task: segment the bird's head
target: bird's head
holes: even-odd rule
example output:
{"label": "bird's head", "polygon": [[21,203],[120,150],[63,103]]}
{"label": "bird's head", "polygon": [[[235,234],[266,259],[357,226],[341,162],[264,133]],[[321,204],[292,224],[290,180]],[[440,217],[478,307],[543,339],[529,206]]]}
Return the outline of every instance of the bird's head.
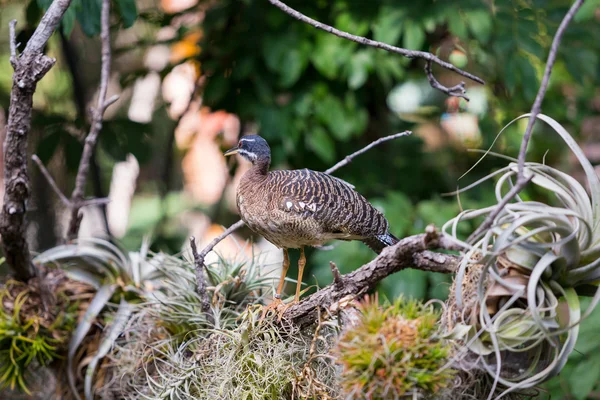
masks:
{"label": "bird's head", "polygon": [[237,153],[254,164],[259,163],[269,163],[271,154],[269,145],[263,138],[257,135],[246,135],[240,139],[237,146],[225,152],[224,155],[229,156]]}

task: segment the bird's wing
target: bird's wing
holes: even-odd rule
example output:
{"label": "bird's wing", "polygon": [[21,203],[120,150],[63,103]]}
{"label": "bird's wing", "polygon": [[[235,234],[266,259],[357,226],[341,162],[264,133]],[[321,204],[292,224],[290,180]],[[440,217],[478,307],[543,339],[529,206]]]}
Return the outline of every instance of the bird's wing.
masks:
{"label": "bird's wing", "polygon": [[278,177],[278,208],[283,211],[295,214],[304,219],[312,219],[320,225],[324,232],[346,234],[354,236],[366,237],[387,232],[388,224],[382,214],[377,210],[362,196],[343,180],[323,173],[304,169],[306,170],[282,171],[274,171],[282,174]]}

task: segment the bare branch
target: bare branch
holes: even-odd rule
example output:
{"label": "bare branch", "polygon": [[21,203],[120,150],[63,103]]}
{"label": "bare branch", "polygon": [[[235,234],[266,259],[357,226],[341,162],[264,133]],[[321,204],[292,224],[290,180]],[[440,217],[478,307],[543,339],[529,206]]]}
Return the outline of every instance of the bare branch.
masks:
{"label": "bare branch", "polygon": [[[287,14],[300,21],[339,37],[365,45],[395,53],[411,59],[418,58],[424,59],[429,63],[433,62],[444,68],[454,72],[478,83],[485,84],[482,79],[472,74],[462,70],[449,63],[442,60],[430,53],[426,52],[406,49],[397,47],[363,37],[354,35],[337,29],[308,17],[301,13],[295,10],[278,0],[269,0],[269,2],[280,9]],[[466,98],[462,92],[459,92],[457,87],[449,88],[442,85],[435,79],[431,73],[427,73],[433,87],[447,94],[456,96],[461,93],[460,97]],[[432,77],[434,81],[432,84]]]}
{"label": "bare branch", "polygon": [[339,290],[343,288],[343,286],[344,282],[339,270],[336,265],[333,261],[330,261],[330,266],[334,280],[335,287]]}
{"label": "bare branch", "polygon": [[103,120],[105,109],[118,99],[114,96],[107,101],[106,96],[110,74],[111,55],[110,38],[110,0],[102,0],[101,23],[101,40],[102,46],[101,69],[101,74],[97,104],[93,112],[92,120],[89,132],[85,140],[84,146],[76,178],[75,185],[71,198],[72,210],[67,236],[68,240],[72,240],[77,237],[81,220],[79,213],[83,198],[91,160],[99,134],[102,128]]}
{"label": "bare branch", "polygon": [[213,239],[200,253],[198,258],[201,266],[204,267],[205,265],[204,261],[207,254],[212,251],[215,246],[232,233],[236,230],[244,226],[244,222],[241,220],[235,223],[228,228],[220,235]]}
{"label": "bare branch", "polygon": [[423,234],[408,237],[400,240],[396,245],[385,248],[377,258],[354,271],[342,276],[343,286],[335,282],[311,295],[297,304],[293,305],[284,313],[283,318],[288,320],[301,327],[307,326],[315,323],[319,309],[327,311],[348,296],[354,296],[358,293],[363,293],[375,287],[378,282],[392,274],[408,268],[416,268],[428,271],[447,273],[455,272],[459,264],[460,256],[433,252],[427,249],[454,249],[454,243],[434,231]]}
{"label": "bare branch", "polygon": [[42,50],[59,23],[72,0],[54,0],[44,15],[21,55],[17,57],[15,28],[16,20],[9,23],[10,60],[14,70],[7,125],[4,143],[4,201],[0,218],[0,232],[6,260],[18,279],[25,281],[35,276],[35,269],[31,263],[31,258],[26,239],[26,221],[27,203],[30,191],[27,164],[27,137],[31,127],[33,95],[37,84],[57,61],[42,54]]}
{"label": "bare branch", "polygon": [[370,143],[370,144],[346,157],[344,159],[325,171],[326,174],[330,174],[334,172],[340,168],[347,165],[356,157],[368,151],[372,148],[384,142],[412,134],[412,131],[403,131],[405,132],[398,133],[384,137],[378,139]]}
{"label": "bare branch", "polygon": [[518,158],[518,166],[517,181],[515,185],[507,194],[491,213],[487,216],[483,223],[470,235],[468,241],[473,241],[489,228],[491,227],[496,218],[508,203],[528,184],[532,177],[526,177],[524,173],[525,162],[528,145],[533,131],[533,128],[541,111],[541,106],[546,93],[549,81],[556,58],[557,52],[563,35],[569,24],[585,0],[576,0],[571,7],[563,19],[556,32],[551,46],[541,84],[532,107],[530,114],[527,127],[522,140]]}
{"label": "bare branch", "polygon": [[15,30],[17,22],[16,20],[11,20],[9,23],[9,34],[10,56],[10,62],[14,70],[15,68],[16,70],[17,60],[17,52],[16,35]]}
{"label": "bare branch", "polygon": [[431,61],[428,60],[425,64],[424,69],[429,82],[432,87],[441,91],[446,94],[450,96],[454,96],[463,98],[468,101],[470,100],[466,95],[465,83],[464,81],[459,84],[452,87],[447,87],[439,83],[433,74],[431,66]]}
{"label": "bare branch", "polygon": [[69,199],[64,195],[49,172],[44,165],[38,156],[34,154],[31,158],[38,166],[42,174],[50,185],[51,187],[58,196],[63,204],[67,207],[71,208],[71,203]]}
{"label": "bare branch", "polygon": [[201,299],[201,308],[204,313],[210,313],[210,302],[207,290],[207,284],[206,279],[204,273],[205,267],[204,263],[204,259],[198,254],[195,239],[194,237],[190,237],[190,245],[192,252],[194,260],[196,277],[197,287],[197,292]]}
{"label": "bare branch", "polygon": [[563,19],[556,32],[551,46],[541,84],[530,112],[531,114],[520,148],[518,160],[518,179],[521,180],[524,178],[524,167],[527,149],[531,136],[534,124],[537,120],[537,116],[541,111],[541,106],[546,93],[549,81],[556,58],[561,39],[569,24],[579,9],[583,4],[585,0],[576,0],[571,7]]}

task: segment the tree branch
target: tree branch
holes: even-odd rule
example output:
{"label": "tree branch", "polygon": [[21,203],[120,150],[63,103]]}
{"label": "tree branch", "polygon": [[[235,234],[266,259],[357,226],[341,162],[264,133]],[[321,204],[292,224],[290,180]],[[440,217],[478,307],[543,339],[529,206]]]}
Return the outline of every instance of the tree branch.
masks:
{"label": "tree branch", "polygon": [[421,270],[445,273],[454,273],[459,265],[460,256],[432,252],[427,249],[454,249],[456,245],[434,230],[429,229],[427,233],[408,237],[400,240],[396,245],[384,248],[380,255],[372,261],[356,270],[337,278],[334,283],[309,296],[297,304],[293,305],[283,314],[283,318],[301,327],[305,327],[314,323],[319,310],[327,311],[339,301],[350,296],[355,296],[374,288],[379,281],[392,274],[408,268],[416,268]]}
{"label": "tree branch", "polygon": [[356,157],[368,151],[372,148],[384,142],[405,136],[411,135],[413,133],[410,131],[403,131],[405,132],[398,133],[377,139],[368,145],[361,149],[345,157],[344,159],[325,171],[323,173],[329,174],[333,173],[340,168],[349,164]]}
{"label": "tree branch", "polygon": [[429,81],[431,86],[449,95],[462,97],[468,100],[464,93],[464,83],[450,88],[443,86],[433,77],[430,66],[432,62],[437,64],[446,69],[454,72],[469,79],[481,84],[486,84],[482,79],[472,74],[462,70],[449,63],[442,60],[430,53],[426,52],[406,49],[397,47],[363,37],[354,35],[337,29],[308,17],[301,13],[295,10],[278,0],[269,0],[269,2],[280,9],[287,14],[300,21],[339,37],[364,45],[385,50],[389,52],[395,53],[411,59],[420,58],[427,61],[426,70]]}
{"label": "tree branch", "polygon": [[526,177],[524,173],[525,162],[528,145],[533,131],[533,128],[541,111],[541,106],[546,93],[549,81],[563,34],[579,9],[583,4],[584,0],[576,0],[572,5],[559,26],[553,39],[549,53],[543,77],[533,105],[531,109],[527,127],[523,137],[518,157],[518,166],[517,181],[515,185],[507,194],[491,213],[487,216],[483,223],[469,236],[468,241],[471,242],[475,240],[485,231],[491,227],[496,218],[507,204],[528,184],[532,177]]}
{"label": "tree branch", "polygon": [[190,245],[192,253],[194,260],[196,276],[197,288],[197,292],[200,297],[201,308],[203,312],[208,314],[210,311],[210,301],[207,290],[207,284],[206,279],[204,273],[205,269],[204,258],[198,254],[197,249],[195,238],[191,236],[190,241]]}
{"label": "tree branch", "polygon": [[17,48],[15,30],[16,21],[9,22],[10,60],[14,70],[4,148],[4,201],[0,218],[0,232],[6,260],[18,279],[25,281],[35,276],[35,269],[32,265],[26,237],[26,223],[25,218],[30,190],[27,166],[27,137],[31,127],[33,96],[37,84],[57,61],[42,54],[43,49],[70,4],[72,0],[54,0],[44,15],[20,57],[17,56]]}
{"label": "tree branch", "polygon": [[79,212],[83,202],[83,198],[91,160],[99,134],[102,128],[104,113],[107,107],[114,103],[118,98],[118,96],[113,96],[107,100],[106,97],[110,73],[111,56],[110,31],[110,0],[102,0],[101,23],[101,40],[102,46],[101,69],[101,74],[97,104],[93,112],[90,130],[85,140],[84,146],[76,178],[75,185],[71,198],[72,210],[67,236],[68,240],[72,240],[77,237],[82,217]]}

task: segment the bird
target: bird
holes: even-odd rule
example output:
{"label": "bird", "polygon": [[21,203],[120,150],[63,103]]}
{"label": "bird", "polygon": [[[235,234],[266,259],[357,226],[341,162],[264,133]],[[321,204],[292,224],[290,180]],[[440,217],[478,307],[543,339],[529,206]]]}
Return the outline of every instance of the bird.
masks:
{"label": "bird", "polygon": [[[241,178],[237,188],[236,197],[237,208],[241,218],[249,228],[283,251],[283,261],[282,270],[274,300],[264,311],[286,309],[291,305],[299,302],[302,277],[306,262],[304,247],[309,246],[317,247],[333,240],[360,240],[378,254],[387,246],[393,245],[399,241],[389,230],[389,224],[384,215],[355,190],[352,185],[341,179],[325,173],[307,169],[285,170],[270,170],[271,158],[271,150],[266,140],[258,135],[243,135],[236,146],[226,151],[225,156],[237,154],[253,164]],[[288,249],[299,249],[298,276],[294,300],[286,306],[282,303],[281,294],[290,264]]]}

